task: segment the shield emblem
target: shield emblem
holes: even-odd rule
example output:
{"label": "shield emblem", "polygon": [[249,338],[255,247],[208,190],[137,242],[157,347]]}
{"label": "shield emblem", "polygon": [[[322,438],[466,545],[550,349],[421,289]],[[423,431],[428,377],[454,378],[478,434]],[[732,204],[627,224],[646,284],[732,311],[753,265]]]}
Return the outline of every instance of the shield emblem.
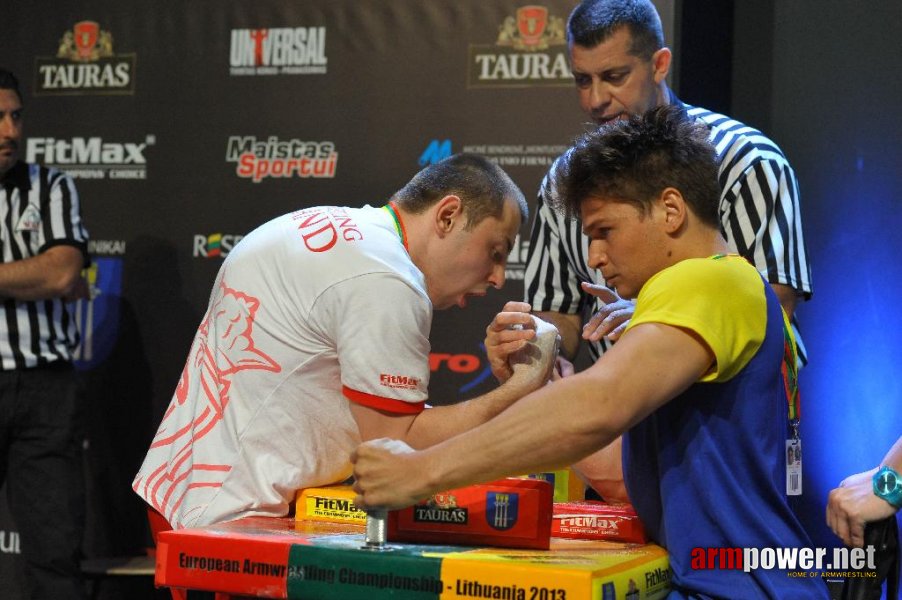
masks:
{"label": "shield emblem", "polygon": [[531,5],[521,7],[516,11],[518,29],[520,34],[522,43],[526,46],[538,45],[546,28],[548,12],[547,8],[542,6]]}
{"label": "shield emblem", "polygon": [[518,515],[518,504],[519,494],[515,493],[488,492],[486,499],[486,518],[489,525],[493,528],[499,530],[508,530],[516,524]]}
{"label": "shield emblem", "polygon": [[75,24],[73,28],[74,34],[74,40],[78,56],[83,59],[89,59],[97,43],[99,34],[99,23],[91,21],[82,21]]}

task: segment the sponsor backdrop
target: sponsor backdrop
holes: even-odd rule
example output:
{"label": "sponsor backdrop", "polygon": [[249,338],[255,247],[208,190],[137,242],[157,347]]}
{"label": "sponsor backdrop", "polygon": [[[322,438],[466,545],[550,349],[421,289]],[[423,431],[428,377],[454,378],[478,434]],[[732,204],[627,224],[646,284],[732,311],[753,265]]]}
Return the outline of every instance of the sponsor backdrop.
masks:
{"label": "sponsor backdrop", "polygon": [[[175,386],[221,261],[249,230],[277,215],[313,204],[380,205],[421,167],[457,151],[478,151],[501,164],[531,199],[548,165],[584,124],[566,64],[562,27],[575,1],[452,0],[304,0],[155,2],[15,0],[3,9],[0,64],[16,72],[25,86],[27,159],[61,167],[75,178],[90,235],[92,299],[76,306],[83,339],[78,355],[89,421],[86,457],[89,509],[85,550],[88,556],[137,554],[149,544],[143,509],[129,485]],[[720,37],[694,33],[686,10],[694,6],[712,31],[734,34],[732,62],[724,67],[736,116],[771,133],[787,152],[799,173],[819,295],[801,311],[813,363],[801,375],[808,387],[806,477],[807,526],[821,529],[825,493],[846,475],[873,466],[899,433],[899,382],[892,379],[900,348],[887,332],[898,331],[898,289],[890,285],[898,220],[872,217],[899,214],[889,202],[899,156],[883,142],[899,123],[888,119],[898,93],[890,62],[863,69],[855,57],[889,61],[893,54],[864,42],[899,39],[899,12],[888,3],[841,5],[883,36],[862,36],[836,23],[845,11],[823,11],[815,0],[784,3],[735,0],[736,13],[711,16],[700,2],[659,0],[666,37],[684,58],[730,55],[712,46]],[[520,298],[529,231],[525,224],[510,257],[506,289],[436,315],[431,359],[433,400],[443,404],[482,393],[492,386],[481,344],[486,324],[507,298]],[[0,597],[20,598],[19,537],[0,489]],[[689,89],[716,79],[716,67],[686,69],[684,100],[723,110],[730,107]],[[864,103],[886,118],[841,129],[808,125],[836,122],[835,114],[855,114]],[[871,286],[876,290],[851,322],[834,302]],[[867,97],[834,93],[836,64],[859,79],[849,89],[866,90]],[[873,239],[883,239],[881,259],[857,257]],[[873,439],[875,448],[850,450],[836,438]],[[880,212],[858,211],[862,197],[884,200]],[[829,61],[823,61],[824,39],[833,40]],[[836,543],[820,530],[818,546]],[[865,393],[868,411],[854,401]],[[854,272],[853,290],[844,287]]]}

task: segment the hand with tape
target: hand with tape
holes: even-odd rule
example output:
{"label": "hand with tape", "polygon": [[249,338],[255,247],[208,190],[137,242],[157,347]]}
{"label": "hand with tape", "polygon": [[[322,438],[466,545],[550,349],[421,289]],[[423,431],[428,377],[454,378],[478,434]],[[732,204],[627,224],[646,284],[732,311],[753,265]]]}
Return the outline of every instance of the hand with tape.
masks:
{"label": "hand with tape", "polygon": [[429,480],[430,472],[418,472],[418,466],[424,462],[417,459],[418,452],[400,440],[381,438],[364,442],[352,452],[350,460],[353,465],[354,482],[353,488],[357,495],[354,501],[355,506],[364,510],[383,509],[391,510],[409,506],[428,496],[430,491],[422,485]]}
{"label": "hand with tape", "polygon": [[503,383],[510,379],[516,372],[552,366],[555,362],[553,358],[549,366],[544,358],[552,354],[557,357],[560,341],[559,333],[553,325],[530,314],[530,307],[528,303],[510,301],[504,305],[502,312],[498,313],[486,329],[485,347],[492,372],[499,381]]}
{"label": "hand with tape", "polygon": [[510,355],[508,361],[513,372],[512,379],[523,378],[528,378],[536,383],[536,387],[543,385],[551,379],[558,354],[560,343],[560,336],[555,326],[533,315],[529,315],[533,322],[531,327],[535,332],[535,336],[519,349]]}
{"label": "hand with tape", "polygon": [[508,380],[513,374],[513,370],[509,361],[509,357],[527,345],[535,336],[535,323],[530,312],[530,305],[523,302],[510,301],[506,303],[501,311],[494,318],[487,328],[484,342],[491,370],[494,376],[502,383]]}

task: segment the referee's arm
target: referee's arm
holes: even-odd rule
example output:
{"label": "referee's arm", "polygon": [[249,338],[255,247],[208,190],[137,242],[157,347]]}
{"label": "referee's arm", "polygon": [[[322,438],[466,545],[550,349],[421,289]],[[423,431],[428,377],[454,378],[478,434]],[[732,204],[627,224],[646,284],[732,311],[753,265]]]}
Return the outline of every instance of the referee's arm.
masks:
{"label": "referee's arm", "polygon": [[80,282],[80,272],[84,264],[84,258],[81,250],[74,245],[58,244],[48,248],[36,256],[0,264],[0,297],[14,299],[20,301],[30,301],[69,297]]}

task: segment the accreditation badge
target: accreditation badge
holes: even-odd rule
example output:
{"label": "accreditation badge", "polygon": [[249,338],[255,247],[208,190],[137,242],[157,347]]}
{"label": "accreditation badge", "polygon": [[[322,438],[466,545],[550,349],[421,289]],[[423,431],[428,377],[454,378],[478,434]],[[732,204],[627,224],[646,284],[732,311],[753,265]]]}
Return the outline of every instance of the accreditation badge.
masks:
{"label": "accreditation badge", "polygon": [[801,442],[800,438],[786,439],[786,494],[790,496],[797,496],[802,494],[802,463]]}

